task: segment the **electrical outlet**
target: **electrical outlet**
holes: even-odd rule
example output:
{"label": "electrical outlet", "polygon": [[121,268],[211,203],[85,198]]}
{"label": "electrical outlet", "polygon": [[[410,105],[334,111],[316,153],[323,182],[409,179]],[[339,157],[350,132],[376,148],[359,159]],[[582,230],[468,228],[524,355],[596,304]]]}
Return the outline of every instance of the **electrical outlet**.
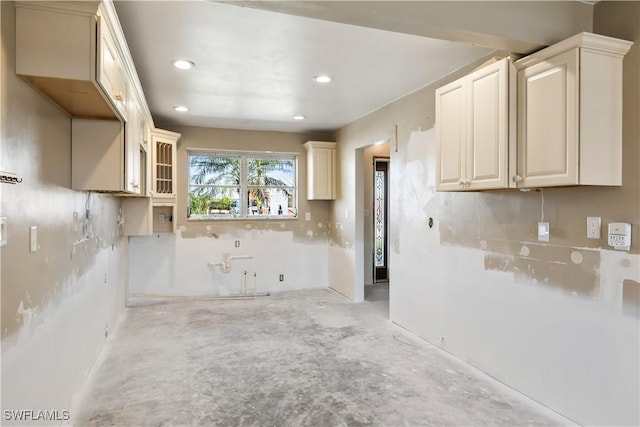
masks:
{"label": "electrical outlet", "polygon": [[7,238],[7,218],[5,217],[1,217],[0,220],[0,247],[5,247],[7,244],[8,239]]}
{"label": "electrical outlet", "polygon": [[284,274],[280,274],[279,277],[279,281],[282,282],[284,281]]}
{"label": "electrical outlet", "polygon": [[30,229],[29,237],[30,241],[30,252],[33,253],[37,251],[38,249],[37,230],[37,226],[31,226]]}
{"label": "electrical outlet", "polygon": [[587,217],[587,238],[594,239],[601,239],[601,217]]}
{"label": "electrical outlet", "polygon": [[549,242],[550,234],[550,226],[548,222],[539,222],[538,225],[538,241]]}

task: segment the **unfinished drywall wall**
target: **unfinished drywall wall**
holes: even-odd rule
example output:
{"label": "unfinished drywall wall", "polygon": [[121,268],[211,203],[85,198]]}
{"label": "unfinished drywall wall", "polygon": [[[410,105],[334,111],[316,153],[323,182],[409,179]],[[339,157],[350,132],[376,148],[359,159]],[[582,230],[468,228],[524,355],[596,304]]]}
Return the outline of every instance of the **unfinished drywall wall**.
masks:
{"label": "unfinished drywall wall", "polygon": [[[306,152],[302,144],[309,140],[328,140],[327,135],[233,130],[192,127],[174,127],[170,129],[181,134],[177,150],[177,235],[163,234],[146,237],[131,237],[130,242],[130,294],[175,295],[230,295],[244,293],[246,284],[247,292],[267,292],[328,286],[328,271],[329,209],[332,201],[308,201],[306,194]],[[191,148],[206,149],[298,153],[298,205],[299,215],[297,219],[216,220],[191,220],[186,217],[188,188],[187,151]],[[229,262],[230,272],[224,272],[220,266],[210,266],[224,261],[226,256],[240,256],[251,255],[250,259],[237,259]]]}
{"label": "unfinished drywall wall", "polygon": [[[631,40],[635,43],[624,61],[624,143],[623,187],[610,188],[552,188],[532,192],[504,191],[473,193],[439,193],[435,191],[436,143],[433,128],[435,116],[434,89],[468,72],[476,63],[349,125],[338,132],[341,180],[332,220],[341,226],[332,232],[329,256],[331,279],[340,292],[354,299],[358,273],[357,220],[348,214],[357,211],[358,201],[350,190],[357,180],[356,154],[361,147],[394,135],[394,126],[398,129],[397,147],[392,141],[391,160],[391,192],[390,319],[580,424],[637,425],[640,421],[640,322],[635,307],[640,266],[640,244],[636,238],[629,253],[610,250],[605,238],[598,240],[585,239],[586,216],[602,216],[603,225],[613,221],[631,222],[636,237],[640,220],[640,174],[637,165],[640,155],[638,123],[640,70],[638,62],[640,19],[637,2],[606,3],[595,9],[597,28],[603,33]],[[544,198],[544,216],[551,224],[551,242],[544,245],[537,242],[536,225],[540,218]]]}
{"label": "unfinished drywall wall", "polygon": [[[2,378],[2,425],[30,425],[32,420],[15,415],[14,410],[40,410],[59,411],[52,415],[63,417],[104,345],[106,327],[114,328],[123,308],[126,259],[126,240],[120,238],[117,223],[119,201],[110,196],[71,191],[71,119],[15,75],[15,10],[13,2],[2,2],[2,51],[1,76],[2,132],[0,169],[18,174],[24,181],[16,185],[2,184],[1,216],[7,219],[8,244],[2,250],[1,294],[2,316],[1,320],[2,348],[1,368]],[[29,251],[29,228],[37,227],[37,251]],[[88,208],[90,216],[83,230],[83,217]],[[36,421],[37,425],[51,425],[54,420]],[[74,222],[74,212],[78,212],[78,220]]]}

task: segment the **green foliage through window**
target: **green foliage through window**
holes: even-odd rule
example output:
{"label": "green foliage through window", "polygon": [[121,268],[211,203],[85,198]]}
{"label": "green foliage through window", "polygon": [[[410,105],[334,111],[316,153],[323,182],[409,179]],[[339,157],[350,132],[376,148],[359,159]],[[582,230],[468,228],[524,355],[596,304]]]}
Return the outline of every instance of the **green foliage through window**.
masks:
{"label": "green foliage through window", "polygon": [[188,214],[190,218],[239,218],[262,217],[297,217],[296,182],[297,157],[293,155],[261,154],[256,153],[238,154],[211,152],[189,152],[189,209]]}

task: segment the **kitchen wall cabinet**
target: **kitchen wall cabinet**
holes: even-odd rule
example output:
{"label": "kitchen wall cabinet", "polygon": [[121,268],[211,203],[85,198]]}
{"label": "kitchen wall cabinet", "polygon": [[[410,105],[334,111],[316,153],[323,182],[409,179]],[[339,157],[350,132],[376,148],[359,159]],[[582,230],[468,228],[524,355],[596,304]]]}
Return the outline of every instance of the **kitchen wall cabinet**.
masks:
{"label": "kitchen wall cabinet", "polygon": [[16,3],[16,73],[73,117],[97,118],[126,120],[126,105],[129,87],[129,76],[132,63],[112,5],[95,1],[77,2],[29,2]]}
{"label": "kitchen wall cabinet", "polygon": [[517,170],[513,178],[519,187],[534,187],[580,185],[620,186],[622,177],[622,60],[632,43],[626,41],[588,33],[582,33],[518,61],[514,64],[518,70],[518,139]]}
{"label": "kitchen wall cabinet", "polygon": [[16,73],[65,111],[72,117],[72,188],[78,190],[113,192],[117,195],[146,195],[150,190],[150,164],[148,144],[148,130],[153,124],[137,74],[112,3],[107,1],[59,2],[16,2]]}
{"label": "kitchen wall cabinet", "polygon": [[131,197],[122,199],[122,213],[124,220],[122,232],[127,236],[144,236],[159,233],[176,233],[175,211],[176,207],[175,204],[160,202],[153,202],[150,197]]}
{"label": "kitchen wall cabinet", "polygon": [[316,141],[308,141],[303,145],[307,151],[307,200],[335,200],[336,196],[336,180],[335,176],[336,170],[336,143],[332,142]]}
{"label": "kitchen wall cabinet", "polygon": [[139,236],[157,233],[175,233],[176,229],[176,190],[175,186],[176,178],[176,145],[181,135],[167,130],[154,129],[150,132],[151,138],[151,163],[150,167],[151,173],[149,197],[130,197],[122,200],[123,216],[124,220],[123,233],[129,236]]}
{"label": "kitchen wall cabinet", "polygon": [[507,59],[487,66],[436,90],[436,131],[439,150],[438,155],[436,189],[440,191],[457,191],[581,185],[620,186],[622,178],[622,61],[632,42],[588,33],[582,33],[512,63]]}
{"label": "kitchen wall cabinet", "polygon": [[509,101],[509,74],[511,63],[508,58],[504,58],[436,90],[436,132],[438,143],[438,153],[436,190],[441,191],[459,191],[504,188],[508,187]]}
{"label": "kitchen wall cabinet", "polygon": [[74,118],[72,122],[72,188],[76,190],[112,192],[126,192],[129,187],[126,182],[134,180],[133,169],[126,170],[129,166],[125,161],[127,149],[125,145],[125,132],[123,123],[119,121],[90,119]]}
{"label": "kitchen wall cabinet", "polygon": [[176,196],[176,190],[175,186],[176,180],[176,167],[175,163],[176,155],[176,146],[181,134],[155,128],[152,133],[153,171],[152,179],[153,185],[152,192],[152,196],[156,202],[165,201],[170,201],[175,202]]}

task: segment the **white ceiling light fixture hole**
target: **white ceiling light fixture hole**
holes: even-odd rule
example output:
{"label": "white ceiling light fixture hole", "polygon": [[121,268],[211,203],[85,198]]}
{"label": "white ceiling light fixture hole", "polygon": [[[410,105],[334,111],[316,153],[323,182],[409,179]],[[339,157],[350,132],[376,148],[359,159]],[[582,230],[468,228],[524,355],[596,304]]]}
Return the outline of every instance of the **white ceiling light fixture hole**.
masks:
{"label": "white ceiling light fixture hole", "polygon": [[178,112],[185,112],[189,111],[187,107],[185,106],[174,106],[173,109]]}
{"label": "white ceiling light fixture hole", "polygon": [[176,59],[178,60],[173,60],[172,63],[173,64],[175,68],[177,68],[181,70],[188,70],[192,69],[195,65],[195,63],[191,61],[182,59]]}
{"label": "white ceiling light fixture hole", "polygon": [[313,81],[314,81],[317,83],[325,84],[330,82],[334,79],[331,76],[327,75],[317,75],[313,77]]}
{"label": "white ceiling light fixture hole", "polygon": [[304,115],[296,115],[292,117],[294,118],[292,119],[300,121],[301,120],[305,120],[306,118],[306,116]]}

